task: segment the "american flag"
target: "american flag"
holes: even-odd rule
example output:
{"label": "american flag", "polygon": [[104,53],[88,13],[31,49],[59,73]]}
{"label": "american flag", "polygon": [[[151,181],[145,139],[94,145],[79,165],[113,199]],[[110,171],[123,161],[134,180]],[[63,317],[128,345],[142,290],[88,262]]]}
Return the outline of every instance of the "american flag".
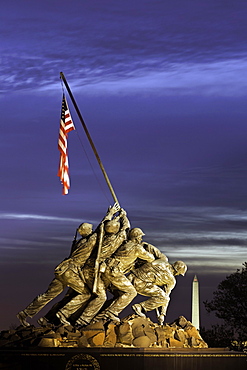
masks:
{"label": "american flag", "polygon": [[61,114],[60,127],[59,133],[58,148],[60,152],[60,162],[59,166],[58,175],[60,178],[61,182],[63,185],[63,195],[68,194],[68,190],[70,187],[69,171],[68,156],[67,142],[68,134],[70,131],[75,130],[75,129],[70,113],[66,99],[64,94],[63,94]]}

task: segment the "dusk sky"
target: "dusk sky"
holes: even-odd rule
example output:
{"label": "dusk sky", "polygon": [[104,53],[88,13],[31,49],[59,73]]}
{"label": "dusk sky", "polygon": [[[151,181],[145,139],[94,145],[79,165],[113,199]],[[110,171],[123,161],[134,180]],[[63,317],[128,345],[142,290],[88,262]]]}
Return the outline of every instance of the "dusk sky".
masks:
{"label": "dusk sky", "polygon": [[[219,282],[242,266],[247,259],[247,43],[247,2],[235,0],[127,0],[123,1],[109,0],[9,0],[1,3],[0,25],[1,33],[1,149],[0,268],[0,330],[7,329],[13,324],[19,324],[15,314],[26,307],[36,295],[44,292],[53,277],[54,267],[68,255],[76,228],[83,221],[92,222],[96,227],[113,201],[71,101],[66,95],[76,130],[68,134],[71,187],[68,195],[62,196],[62,187],[57,176],[59,157],[57,145],[62,97],[62,87],[59,74],[63,72],[69,84],[122,207],[127,211],[132,227],[141,227],[145,233],[145,240],[160,248],[168,257],[171,263],[182,259],[189,267],[185,277],[178,277],[168,310],[167,321],[171,322],[181,314],[191,320],[191,285],[195,273],[200,281],[202,325],[210,326],[215,316],[206,314],[202,301],[211,298]],[[40,315],[44,316],[50,306],[46,306]]]}

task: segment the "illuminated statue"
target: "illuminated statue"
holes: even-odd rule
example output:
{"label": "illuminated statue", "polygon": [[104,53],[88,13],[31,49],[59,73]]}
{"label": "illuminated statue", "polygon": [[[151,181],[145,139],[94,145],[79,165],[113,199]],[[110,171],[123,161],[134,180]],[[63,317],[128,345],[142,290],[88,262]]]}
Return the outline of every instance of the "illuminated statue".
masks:
{"label": "illuminated statue", "polygon": [[[81,234],[81,239],[73,244],[70,256],[59,264],[55,269],[55,276],[46,292],[35,298],[24,310],[19,312],[17,316],[24,327],[31,325],[26,321],[27,317],[32,317],[36,314],[49,302],[61,293],[66,287],[70,287],[71,296],[66,296],[67,301],[61,309],[56,310],[56,316],[62,324],[66,325],[70,324],[70,317],[80,309],[81,314],[75,323],[81,327],[100,320],[120,322],[119,314],[134,298],[138,294],[151,297],[145,301],[131,306],[137,315],[145,317],[145,312],[156,309],[159,323],[163,324],[169,300],[169,296],[176,283],[175,275],[184,275],[187,269],[186,265],[181,261],[177,261],[172,265],[168,263],[167,257],[152,245],[142,241],[143,233],[140,228],[134,228],[129,231],[130,224],[125,211],[116,204],[108,209],[108,212],[94,233],[92,224],[86,223],[81,224],[77,230]],[[115,295],[111,301],[107,301],[106,308],[99,312],[107,298],[106,294],[107,288]],[[38,322],[42,325],[48,322],[46,318],[41,318]]]}
{"label": "illuminated statue", "polygon": [[166,261],[165,263],[164,259],[158,259],[152,262],[146,263],[142,266],[134,270],[129,274],[128,278],[135,288],[138,294],[150,297],[149,299],[133,305],[132,308],[136,314],[142,317],[146,317],[145,312],[156,309],[159,324],[163,324],[170,298],[170,294],[176,283],[175,275],[183,275],[187,272],[187,267],[184,262],[178,261],[173,264],[170,264]]}
{"label": "illuminated statue", "polygon": [[107,288],[111,285],[118,293],[118,297],[111,303],[109,307],[95,317],[94,322],[101,319],[105,320],[120,321],[118,315],[134,298],[137,294],[135,287],[125,275],[134,268],[136,260],[139,258],[145,261],[151,262],[155,260],[155,257],[142,246],[142,237],[144,234],[140,228],[132,228],[129,233],[129,240],[120,247],[112,257],[108,259],[105,271],[102,275],[102,280]]}
{"label": "illuminated statue", "polygon": [[[62,292],[66,287],[70,287],[79,294],[75,297],[81,305],[91,297],[91,291],[86,285],[81,274],[81,268],[87,260],[96,246],[98,242],[99,227],[93,233],[93,225],[88,223],[83,223],[77,228],[82,238],[74,245],[70,256],[59,264],[55,269],[55,277],[50,284],[46,292],[38,296],[22,311],[17,314],[17,317],[20,321],[22,325],[27,326],[31,325],[26,320],[27,317],[32,317],[38,313],[43,307]],[[115,204],[114,206],[109,208],[108,211],[101,224],[107,220],[111,220],[115,214],[119,211],[119,205]],[[61,313],[60,318],[61,322],[66,320]]]}
{"label": "illuminated statue", "polygon": [[[81,325],[86,325],[90,323],[92,319],[101,308],[107,298],[106,295],[106,289],[101,277],[101,273],[106,267],[105,261],[112,255],[127,238],[127,231],[130,226],[125,210],[121,209],[118,216],[113,219],[114,220],[105,221],[104,226],[104,234],[101,245],[100,250],[95,249],[85,264],[81,271],[83,278],[88,290],[92,293],[89,297],[85,294],[85,298],[88,302],[81,316],[76,322]],[[66,305],[57,312],[57,315],[62,322],[66,323],[67,319],[75,312],[80,309],[85,300],[81,304],[80,297],[76,296],[69,301]],[[97,265],[99,265],[99,270],[97,271]]]}

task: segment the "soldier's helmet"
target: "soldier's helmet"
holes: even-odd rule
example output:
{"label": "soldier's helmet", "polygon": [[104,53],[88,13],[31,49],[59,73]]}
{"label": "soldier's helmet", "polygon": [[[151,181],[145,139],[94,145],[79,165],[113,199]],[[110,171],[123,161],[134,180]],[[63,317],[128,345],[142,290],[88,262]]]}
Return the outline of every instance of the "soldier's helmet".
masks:
{"label": "soldier's helmet", "polygon": [[83,223],[80,225],[79,226],[77,230],[81,235],[86,236],[92,233],[93,225],[89,223]]}
{"label": "soldier's helmet", "polygon": [[130,238],[134,238],[145,235],[141,229],[139,228],[134,228],[130,230],[129,235]]}
{"label": "soldier's helmet", "polygon": [[118,221],[114,220],[109,220],[105,222],[104,227],[105,231],[108,233],[114,234],[118,232],[120,228],[120,223]]}
{"label": "soldier's helmet", "polygon": [[176,261],[173,265],[173,267],[176,271],[178,275],[180,275],[184,276],[187,270],[187,265],[182,261]]}

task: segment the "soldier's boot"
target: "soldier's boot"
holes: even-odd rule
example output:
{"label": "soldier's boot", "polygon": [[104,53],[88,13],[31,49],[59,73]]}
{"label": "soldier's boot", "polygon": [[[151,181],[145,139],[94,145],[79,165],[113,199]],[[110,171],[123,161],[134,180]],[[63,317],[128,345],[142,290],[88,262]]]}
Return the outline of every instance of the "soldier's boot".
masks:
{"label": "soldier's boot", "polygon": [[30,326],[30,323],[27,322],[26,319],[28,316],[26,312],[25,311],[25,310],[21,311],[17,314],[17,317],[23,326],[28,327],[26,326]]}
{"label": "soldier's boot", "polygon": [[76,326],[80,327],[84,327],[89,325],[91,323],[82,318],[79,318],[76,322]]}
{"label": "soldier's boot", "polygon": [[134,304],[132,307],[133,310],[138,316],[146,318],[146,316],[143,312],[143,306],[142,308],[141,304]]}
{"label": "soldier's boot", "polygon": [[106,312],[107,320],[107,321],[111,321],[115,323],[120,323],[120,321],[119,317],[115,314],[109,311]]}
{"label": "soldier's boot", "polygon": [[44,317],[40,317],[37,321],[38,324],[43,327],[52,327],[52,324]]}
{"label": "soldier's boot", "polygon": [[119,323],[120,321],[119,317],[115,315],[115,314],[111,312],[106,310],[107,311],[104,311],[96,316],[92,321],[92,323],[98,322],[98,321],[102,320],[106,322],[109,321],[111,321],[115,323]]}
{"label": "soldier's boot", "polygon": [[166,315],[159,314],[161,315],[157,316],[158,324],[162,326],[164,324],[165,316]]}
{"label": "soldier's boot", "polygon": [[56,314],[56,316],[60,321],[63,325],[69,326],[72,324],[68,321],[67,320],[67,319],[64,314],[60,311],[59,310]]}

